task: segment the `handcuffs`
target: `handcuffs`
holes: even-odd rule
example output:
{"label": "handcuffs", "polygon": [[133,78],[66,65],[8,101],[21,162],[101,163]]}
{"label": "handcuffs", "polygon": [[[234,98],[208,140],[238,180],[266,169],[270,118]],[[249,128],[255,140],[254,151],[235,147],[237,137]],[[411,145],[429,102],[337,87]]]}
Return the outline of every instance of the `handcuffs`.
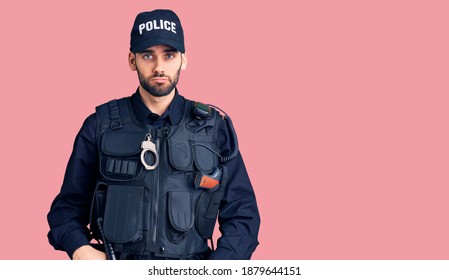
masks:
{"label": "handcuffs", "polygon": [[[141,143],[141,147],[142,149],[140,158],[142,163],[146,170],[153,170],[157,167],[159,163],[159,159],[155,144],[151,141],[151,137],[152,138],[150,134],[147,134],[147,139]],[[155,161],[154,165],[149,165],[145,160],[145,154],[146,152],[150,152],[154,155]]]}

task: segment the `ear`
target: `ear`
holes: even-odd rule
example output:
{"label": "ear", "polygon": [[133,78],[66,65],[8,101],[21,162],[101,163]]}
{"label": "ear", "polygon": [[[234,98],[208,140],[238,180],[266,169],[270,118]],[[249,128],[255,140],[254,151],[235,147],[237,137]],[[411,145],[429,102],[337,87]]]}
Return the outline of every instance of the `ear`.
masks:
{"label": "ear", "polygon": [[134,53],[130,52],[129,51],[128,60],[129,66],[132,71],[136,71],[136,57]]}
{"label": "ear", "polygon": [[185,70],[187,66],[187,57],[185,53],[181,53],[181,60],[182,58],[181,65],[181,70]]}

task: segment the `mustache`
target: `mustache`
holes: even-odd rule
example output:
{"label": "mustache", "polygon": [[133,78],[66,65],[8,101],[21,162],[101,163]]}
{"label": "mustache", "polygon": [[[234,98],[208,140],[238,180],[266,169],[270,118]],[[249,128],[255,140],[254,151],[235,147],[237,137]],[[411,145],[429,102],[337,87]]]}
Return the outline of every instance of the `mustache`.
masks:
{"label": "mustache", "polygon": [[167,77],[165,74],[161,73],[160,74],[156,74],[150,77],[150,78],[154,78]]}

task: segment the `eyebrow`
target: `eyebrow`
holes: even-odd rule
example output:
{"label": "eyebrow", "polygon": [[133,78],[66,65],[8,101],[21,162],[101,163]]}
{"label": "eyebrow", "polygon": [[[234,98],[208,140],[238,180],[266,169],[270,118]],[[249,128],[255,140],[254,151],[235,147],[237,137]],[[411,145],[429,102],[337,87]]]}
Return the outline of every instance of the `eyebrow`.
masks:
{"label": "eyebrow", "polygon": [[[175,48],[171,47],[169,47],[165,49],[164,50],[163,52],[165,53],[178,52]],[[156,52],[152,50],[146,50],[141,53],[143,54],[153,54]]]}

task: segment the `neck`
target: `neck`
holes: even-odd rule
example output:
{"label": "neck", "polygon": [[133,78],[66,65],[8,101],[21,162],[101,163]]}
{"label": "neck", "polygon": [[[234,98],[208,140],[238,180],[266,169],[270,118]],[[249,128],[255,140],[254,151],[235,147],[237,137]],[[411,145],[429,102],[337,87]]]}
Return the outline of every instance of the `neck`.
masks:
{"label": "neck", "polygon": [[175,89],[169,94],[165,96],[159,97],[153,96],[140,86],[139,87],[139,91],[141,98],[143,102],[151,111],[152,112],[157,114],[161,116],[167,109],[172,101],[175,95]]}

